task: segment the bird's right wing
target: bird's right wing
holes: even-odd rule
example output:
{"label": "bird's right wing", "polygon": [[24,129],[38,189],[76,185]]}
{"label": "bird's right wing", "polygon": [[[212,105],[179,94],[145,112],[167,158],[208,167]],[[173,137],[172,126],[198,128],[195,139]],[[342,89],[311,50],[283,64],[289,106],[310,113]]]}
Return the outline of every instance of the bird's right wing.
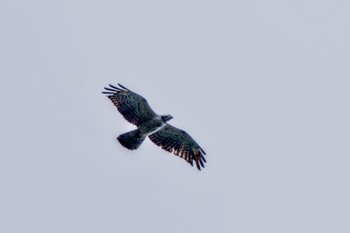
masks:
{"label": "bird's right wing", "polygon": [[193,166],[193,162],[195,162],[198,169],[201,170],[201,167],[204,167],[205,160],[204,156],[206,153],[190,135],[184,131],[173,126],[167,123],[164,127],[154,133],[149,135],[150,140],[163,149],[180,157],[184,159]]}
{"label": "bird's right wing", "polygon": [[108,85],[111,87],[106,87],[103,89],[108,90],[101,93],[106,94],[113,103],[126,120],[135,125],[138,126],[144,122],[149,120],[153,118],[158,115],[151,109],[145,98],[131,91],[120,84],[118,88],[112,85]]}

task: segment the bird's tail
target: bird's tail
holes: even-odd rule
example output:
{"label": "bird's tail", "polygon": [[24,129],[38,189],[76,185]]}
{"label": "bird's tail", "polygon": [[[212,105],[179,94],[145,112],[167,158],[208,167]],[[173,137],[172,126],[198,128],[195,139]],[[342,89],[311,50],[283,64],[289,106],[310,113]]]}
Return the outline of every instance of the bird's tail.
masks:
{"label": "bird's tail", "polygon": [[132,131],[119,135],[117,139],[123,146],[131,150],[135,150],[136,149],[141,145],[145,138],[144,136],[141,136],[138,130],[138,129]]}

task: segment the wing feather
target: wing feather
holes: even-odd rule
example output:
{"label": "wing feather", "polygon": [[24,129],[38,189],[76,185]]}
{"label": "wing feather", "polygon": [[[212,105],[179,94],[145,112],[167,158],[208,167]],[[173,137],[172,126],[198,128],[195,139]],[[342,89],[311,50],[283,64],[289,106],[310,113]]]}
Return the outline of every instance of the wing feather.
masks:
{"label": "wing feather", "polygon": [[101,93],[106,94],[110,100],[111,100],[118,110],[123,116],[129,122],[138,126],[144,122],[149,120],[153,118],[158,115],[151,109],[146,99],[140,95],[131,91],[125,87],[118,83],[119,87],[111,85],[103,89],[108,90]]}
{"label": "wing feather", "polygon": [[205,167],[204,164],[206,161],[204,157],[206,153],[188,133],[169,124],[166,124],[163,128],[154,133],[149,136],[150,140],[165,150],[178,156],[184,159],[193,166],[193,161],[195,162],[198,169],[200,170]]}

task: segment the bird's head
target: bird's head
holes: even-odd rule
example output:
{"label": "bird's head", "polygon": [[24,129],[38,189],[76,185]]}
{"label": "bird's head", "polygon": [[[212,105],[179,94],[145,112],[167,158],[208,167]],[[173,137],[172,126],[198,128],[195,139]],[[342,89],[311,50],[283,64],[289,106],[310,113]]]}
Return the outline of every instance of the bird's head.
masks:
{"label": "bird's head", "polygon": [[165,123],[172,119],[173,117],[170,115],[162,115],[161,118],[163,121]]}

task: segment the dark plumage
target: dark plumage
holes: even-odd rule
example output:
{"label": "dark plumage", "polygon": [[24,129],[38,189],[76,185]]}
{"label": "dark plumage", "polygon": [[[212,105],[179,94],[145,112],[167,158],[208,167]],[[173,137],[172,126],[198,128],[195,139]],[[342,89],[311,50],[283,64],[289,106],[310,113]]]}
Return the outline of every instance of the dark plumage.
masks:
{"label": "dark plumage", "polygon": [[120,135],[117,139],[123,146],[131,150],[137,149],[148,135],[151,141],[165,150],[174,154],[184,159],[193,166],[193,160],[200,171],[206,161],[204,157],[205,153],[204,151],[188,133],[169,124],[167,122],[173,118],[171,115],[159,115],[154,112],[146,101],[146,99],[123,86],[118,83],[119,87],[111,85],[103,89],[107,90],[101,93],[106,94],[126,120],[137,126],[137,129]]}

